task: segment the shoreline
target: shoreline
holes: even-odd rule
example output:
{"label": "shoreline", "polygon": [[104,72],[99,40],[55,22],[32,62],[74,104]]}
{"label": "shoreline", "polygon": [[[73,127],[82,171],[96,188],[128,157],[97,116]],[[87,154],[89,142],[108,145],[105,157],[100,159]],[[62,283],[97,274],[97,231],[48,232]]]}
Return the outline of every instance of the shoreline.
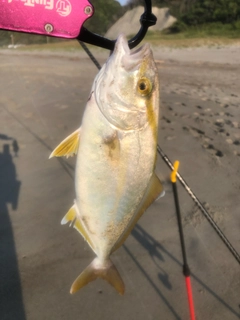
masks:
{"label": "shoreline", "polygon": [[[228,45],[216,45],[210,46],[188,47],[175,48],[157,45],[151,45],[155,59],[160,60],[171,60],[179,62],[207,62],[221,64],[240,64],[240,45],[234,44]],[[28,55],[42,57],[40,56],[49,57],[61,57],[65,59],[74,59],[78,60],[83,59],[88,57],[84,50],[79,46],[79,51],[77,47],[69,51],[58,49],[50,50],[45,48],[41,49],[30,49],[32,48],[16,49],[0,48],[0,55]],[[90,47],[91,51],[97,59],[103,60],[107,59],[109,55],[109,51],[100,48],[96,48]]]}

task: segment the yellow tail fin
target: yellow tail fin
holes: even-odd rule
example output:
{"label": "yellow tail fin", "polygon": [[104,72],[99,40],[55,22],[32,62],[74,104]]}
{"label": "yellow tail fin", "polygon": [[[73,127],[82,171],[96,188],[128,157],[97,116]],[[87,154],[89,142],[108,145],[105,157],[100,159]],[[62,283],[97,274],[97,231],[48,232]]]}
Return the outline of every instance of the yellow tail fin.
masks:
{"label": "yellow tail fin", "polygon": [[78,277],[74,282],[71,287],[70,292],[72,294],[76,292],[86,285],[90,282],[96,280],[97,278],[101,278],[105,280],[110,284],[117,290],[120,295],[123,295],[124,293],[125,288],[124,283],[118,271],[112,262],[109,260],[103,263],[97,258],[95,258],[92,262]]}

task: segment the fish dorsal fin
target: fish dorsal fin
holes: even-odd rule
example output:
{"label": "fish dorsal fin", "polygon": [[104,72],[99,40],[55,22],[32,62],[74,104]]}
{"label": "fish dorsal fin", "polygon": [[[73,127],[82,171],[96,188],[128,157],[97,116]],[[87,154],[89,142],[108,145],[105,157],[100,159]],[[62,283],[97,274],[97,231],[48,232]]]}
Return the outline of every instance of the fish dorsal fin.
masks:
{"label": "fish dorsal fin", "polygon": [[58,146],[54,149],[49,158],[56,157],[66,156],[67,158],[70,156],[74,156],[72,155],[77,154],[78,149],[80,140],[80,132],[81,128],[79,128],[62,141]]}
{"label": "fish dorsal fin", "polygon": [[116,251],[124,242],[127,238],[131,232],[137,222],[146,210],[156,199],[160,198],[160,196],[164,195],[164,190],[162,185],[159,179],[156,175],[155,173],[153,174],[146,192],[139,206],[139,209],[133,218],[130,222],[126,230],[113,247],[112,252]]}
{"label": "fish dorsal fin", "polygon": [[69,221],[70,223],[69,227],[70,226],[74,225],[73,226],[83,237],[88,243],[94,252],[95,252],[93,243],[85,228],[79,219],[77,215],[77,211],[75,203],[69,210],[66,215],[65,215],[61,221],[61,224],[67,224]]}

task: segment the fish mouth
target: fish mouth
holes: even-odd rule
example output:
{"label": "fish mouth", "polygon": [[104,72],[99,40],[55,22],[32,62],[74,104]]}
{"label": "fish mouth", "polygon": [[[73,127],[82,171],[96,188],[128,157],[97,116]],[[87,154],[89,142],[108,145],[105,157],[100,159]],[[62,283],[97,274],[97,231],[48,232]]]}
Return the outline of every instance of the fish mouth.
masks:
{"label": "fish mouth", "polygon": [[150,45],[147,43],[145,44],[144,44],[140,47],[135,50],[130,51],[130,56],[136,59],[139,59],[144,58],[144,57],[149,55],[151,51],[150,49]]}
{"label": "fish mouth", "polygon": [[132,50],[129,47],[128,42],[126,38],[123,34],[120,34],[118,38],[116,43],[115,48],[116,53],[120,53],[122,57],[122,66],[123,66],[125,70],[129,71],[129,70],[133,71],[136,70],[143,61],[144,60],[148,60],[152,55],[151,51],[150,46],[148,43],[144,44],[140,47],[136,49]]}
{"label": "fish mouth", "polygon": [[116,128],[127,131],[132,130],[142,130],[147,124],[147,111],[145,99],[139,99],[140,95],[137,95],[136,88],[138,79],[146,75],[153,77],[154,73],[152,70],[155,66],[153,56],[149,44],[144,44],[138,48],[130,49],[128,45],[128,41],[124,35],[120,35],[117,40],[113,51],[105,65],[102,68],[95,80],[94,95],[99,109],[109,123]]}

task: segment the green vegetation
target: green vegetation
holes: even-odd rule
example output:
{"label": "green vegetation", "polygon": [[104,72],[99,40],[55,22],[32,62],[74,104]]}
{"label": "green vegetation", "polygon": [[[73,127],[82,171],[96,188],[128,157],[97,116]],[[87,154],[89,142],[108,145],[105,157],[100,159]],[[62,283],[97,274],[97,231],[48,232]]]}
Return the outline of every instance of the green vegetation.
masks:
{"label": "green vegetation", "polygon": [[[215,22],[230,23],[240,20],[240,0],[152,0],[153,6],[162,7],[166,7],[170,8],[172,14],[187,25],[196,25]],[[129,0],[129,6],[133,7],[143,4],[143,0]]]}
{"label": "green vegetation", "polygon": [[[0,30],[0,46],[8,45],[13,44],[22,44],[41,43],[47,43],[48,40],[47,37],[43,36],[28,34],[18,33],[20,32],[4,31]],[[52,40],[51,40],[49,41],[54,41]]]}
{"label": "green vegetation", "polygon": [[[152,0],[153,5],[160,7],[170,7],[170,13],[178,19],[178,20],[172,27],[160,34],[160,38],[169,35],[169,39],[175,38],[180,39],[215,37],[238,38],[240,37],[240,0],[166,0]],[[143,0],[129,0],[129,6],[133,7],[141,4]],[[179,35],[172,36],[172,34],[178,34]]]}
{"label": "green vegetation", "polygon": [[177,48],[206,46],[210,47],[212,46],[233,45],[235,44],[240,45],[240,37],[230,37],[222,34],[214,35],[210,35],[204,30],[191,30],[190,27],[187,31],[178,33],[151,32],[149,31],[143,41],[144,42],[148,42],[155,46],[168,47]]}
{"label": "green vegetation", "polygon": [[188,11],[180,16],[180,20],[189,26],[205,24],[206,23],[213,23],[220,22],[223,24],[233,24],[240,20],[240,0],[198,0],[192,5]]}
{"label": "green vegetation", "polygon": [[56,52],[56,53],[60,51],[63,52],[77,52],[80,50],[82,50],[82,48],[78,41],[76,40],[62,40],[62,41],[46,43],[39,43],[31,44],[27,46],[20,46],[18,49],[18,50],[23,51],[34,51],[38,52],[45,51]]}
{"label": "green vegetation", "polygon": [[185,12],[179,15],[178,20],[169,30],[170,33],[175,33],[180,32],[184,33],[189,36],[198,36],[202,37],[206,36],[223,36],[228,37],[235,38],[240,36],[240,0],[220,0],[216,1],[212,0],[198,0],[193,3]]}
{"label": "green vegetation", "polygon": [[95,12],[92,18],[83,25],[89,30],[98,34],[103,35],[105,34],[110,27],[112,25],[124,14],[127,9],[125,6],[125,8],[120,5],[116,0],[91,0],[91,2],[95,8]]}
{"label": "green vegetation", "polygon": [[171,35],[175,34],[175,37],[186,38],[204,38],[208,37],[233,38],[240,38],[240,21],[230,24],[226,24],[219,22],[208,23],[197,25],[190,26],[185,24],[181,21],[177,21],[176,23],[167,30],[166,30],[162,33],[166,35]]}

